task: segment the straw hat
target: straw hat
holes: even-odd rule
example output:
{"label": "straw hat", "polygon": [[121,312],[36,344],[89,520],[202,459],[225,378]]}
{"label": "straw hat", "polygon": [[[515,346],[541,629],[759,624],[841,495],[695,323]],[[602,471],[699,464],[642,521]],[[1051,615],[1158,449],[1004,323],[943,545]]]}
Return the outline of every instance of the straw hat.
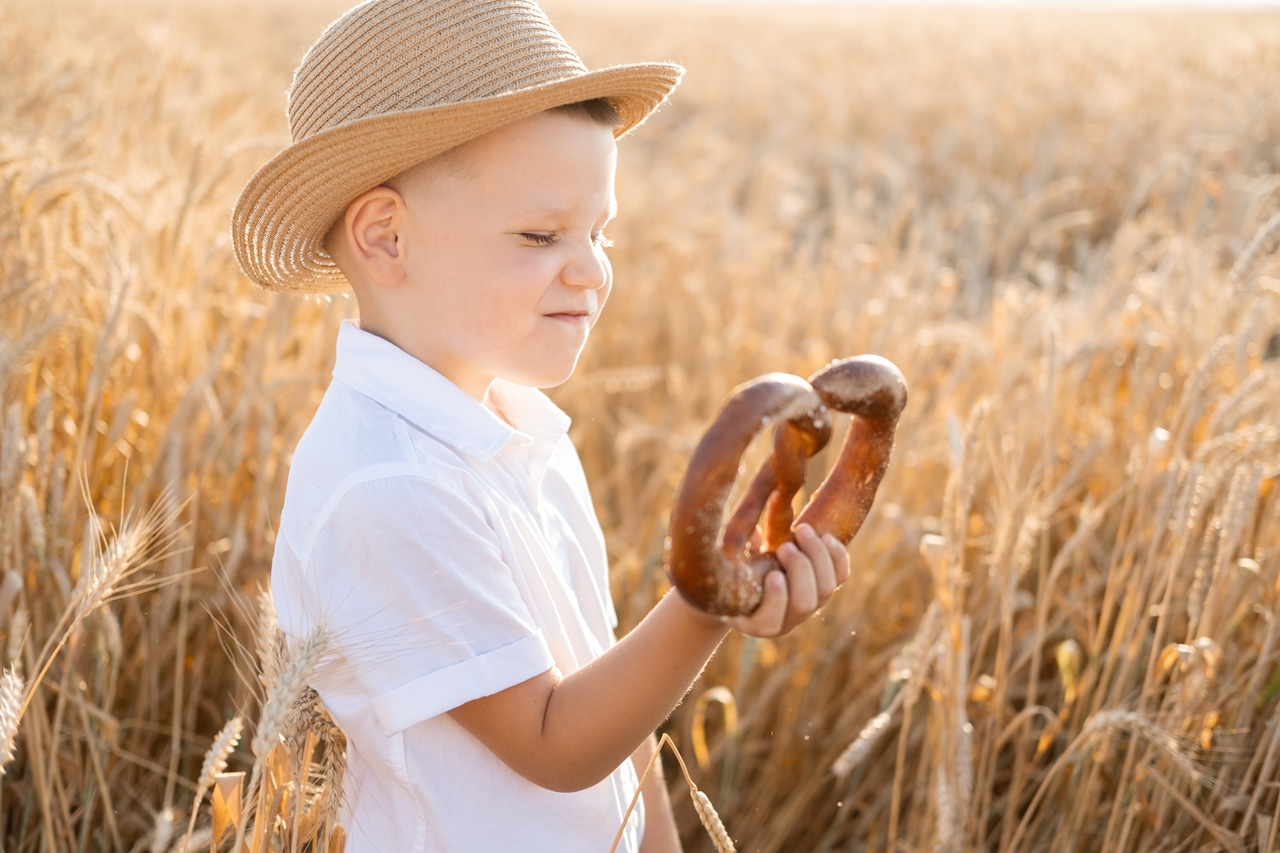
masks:
{"label": "straw hat", "polygon": [[671,93],[684,69],[669,63],[632,64],[589,71],[533,0],[370,0],[350,10],[326,29],[297,67],[287,103],[292,143],[258,171],[242,191],[232,215],[232,242],[238,262],[249,277],[267,289],[314,292],[342,288],[347,282],[321,245],[327,230],[353,199],[411,166],[505,124],[548,109],[580,101],[605,98],[624,120],[614,136],[621,136],[642,122]]}

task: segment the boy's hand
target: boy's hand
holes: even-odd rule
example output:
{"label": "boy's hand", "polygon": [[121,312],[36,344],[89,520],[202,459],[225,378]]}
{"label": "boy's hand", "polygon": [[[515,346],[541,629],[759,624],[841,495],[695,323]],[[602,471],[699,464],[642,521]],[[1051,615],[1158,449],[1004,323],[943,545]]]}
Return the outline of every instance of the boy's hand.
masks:
{"label": "boy's hand", "polygon": [[808,524],[796,528],[796,544],[789,543],[778,549],[778,558],[786,572],[774,570],[766,576],[764,598],[754,614],[729,620],[699,611],[674,589],[629,633],[597,659],[566,676],[554,667],[528,680],[453,708],[448,714],[517,773],[541,787],[564,792],[584,790],[608,777],[662,722],[683,697],[731,626],[758,638],[783,635],[820,608],[849,574],[848,556],[835,537],[819,537]]}
{"label": "boy's hand", "polygon": [[777,556],[785,571],[772,570],[764,578],[765,589],[762,601],[754,614],[729,619],[729,624],[742,633],[758,637],[774,637],[787,633],[823,606],[849,575],[849,562],[845,547],[834,537],[829,534],[820,537],[807,522],[795,528],[795,543],[787,542],[778,549]]}

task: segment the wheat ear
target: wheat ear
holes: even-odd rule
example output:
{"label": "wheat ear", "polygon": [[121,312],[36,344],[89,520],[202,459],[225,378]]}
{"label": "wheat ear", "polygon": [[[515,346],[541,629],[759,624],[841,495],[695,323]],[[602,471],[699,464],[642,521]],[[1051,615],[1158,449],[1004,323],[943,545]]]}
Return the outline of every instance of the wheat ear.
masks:
{"label": "wheat ear", "polygon": [[324,626],[319,626],[301,641],[269,686],[261,718],[251,745],[255,757],[263,761],[267,753],[278,741],[289,720],[294,704],[302,693],[328,638]]}
{"label": "wheat ear", "polygon": [[320,787],[324,797],[319,824],[330,828],[336,823],[341,809],[346,762],[346,738],[341,729],[332,719],[322,700],[314,689],[308,687],[296,703],[297,721],[300,727],[315,733],[324,749],[322,761]]}
{"label": "wheat ear", "polygon": [[10,623],[9,632],[6,644],[5,659],[8,663],[16,668],[21,668],[21,649],[25,642],[30,625],[27,609],[19,602],[15,607],[13,617]]}
{"label": "wheat ear", "polygon": [[0,677],[0,775],[4,774],[7,763],[13,759],[15,742],[21,716],[24,687],[22,678],[18,675],[15,667],[11,665]]}
{"label": "wheat ear", "polygon": [[[301,641],[281,667],[267,690],[266,698],[251,746],[255,758],[248,790],[250,796],[259,782],[268,752],[279,742],[280,736],[289,720],[294,704],[303,691],[318,659],[328,640],[327,630],[321,624]],[[234,850],[241,850],[243,845],[244,821],[238,825]],[[260,792],[257,822],[263,819],[265,787]]]}
{"label": "wheat ear", "polygon": [[190,846],[196,818],[204,796],[212,785],[217,774],[225,770],[228,757],[239,741],[243,728],[243,719],[239,716],[235,716],[224,725],[206,754],[199,778],[196,794],[191,810],[188,827],[183,840],[184,850]]}
{"label": "wheat ear", "polygon": [[1080,732],[1064,751],[1046,771],[1031,801],[1024,812],[1007,849],[1016,850],[1026,831],[1033,815],[1049,788],[1052,780],[1061,767],[1076,760],[1077,754],[1096,738],[1117,729],[1124,729],[1143,737],[1192,779],[1200,782],[1202,778],[1200,771],[1179,747],[1171,731],[1160,726],[1148,717],[1123,709],[1110,709],[1095,713],[1087,719]]}
{"label": "wheat ear", "polygon": [[259,594],[258,622],[255,635],[259,670],[260,682],[264,690],[269,689],[281,667],[282,652],[275,608],[270,589],[263,589]]}
{"label": "wheat ear", "polygon": [[334,724],[322,737],[325,743],[322,764],[322,781],[325,791],[324,809],[322,817],[325,826],[331,828],[337,825],[343,802],[344,792],[344,779],[346,771],[346,735]]}
{"label": "wheat ear", "polygon": [[718,853],[735,853],[735,848],[720,817],[709,799],[703,791],[691,788],[691,795],[695,808],[701,821],[713,840]]}
{"label": "wheat ear", "polygon": [[733,842],[711,801],[694,783],[679,751],[668,734],[664,733],[637,784],[637,788],[623,817],[609,853],[615,853],[628,821],[641,794],[642,787],[658,758],[664,745],[670,748],[676,757],[688,786],[695,810],[700,820],[710,836],[718,853],[737,853]]}
{"label": "wheat ear", "polygon": [[866,724],[857,737],[840,755],[832,765],[832,773],[843,780],[855,769],[863,764],[889,728],[893,718],[903,705],[903,700],[910,685],[903,685],[889,706]]}
{"label": "wheat ear", "polygon": [[88,560],[73,591],[71,600],[37,658],[19,713],[24,713],[55,657],[65,645],[76,627],[91,613],[114,593],[116,585],[132,572],[147,564],[150,555],[163,541],[162,532],[176,516],[178,511],[171,496],[166,491],[147,512],[140,515],[132,514],[124,520],[113,539],[104,548],[101,542],[102,526],[92,507],[86,530],[87,547],[84,555]]}

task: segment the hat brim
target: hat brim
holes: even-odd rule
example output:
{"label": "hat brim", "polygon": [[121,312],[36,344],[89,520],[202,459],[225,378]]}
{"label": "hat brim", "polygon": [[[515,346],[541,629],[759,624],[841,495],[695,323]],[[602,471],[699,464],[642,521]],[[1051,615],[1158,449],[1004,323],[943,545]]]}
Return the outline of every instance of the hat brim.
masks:
{"label": "hat brim", "polygon": [[292,144],[259,169],[243,189],[232,214],[231,238],[236,257],[245,274],[265,289],[304,292],[332,291],[344,287],[347,281],[323,248],[323,240],[331,225],[353,199],[416,164],[506,124],[554,107],[597,98],[607,99],[624,121],[614,134],[620,137],[644,121],[666,98],[678,83],[684,69],[672,63],[645,63],[606,68],[482,99],[379,115],[339,125]]}

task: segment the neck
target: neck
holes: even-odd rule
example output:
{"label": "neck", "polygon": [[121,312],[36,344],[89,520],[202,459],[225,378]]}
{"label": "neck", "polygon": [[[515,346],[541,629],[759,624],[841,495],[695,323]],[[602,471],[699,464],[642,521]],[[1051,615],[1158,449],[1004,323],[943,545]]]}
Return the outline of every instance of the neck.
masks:
{"label": "neck", "polygon": [[489,402],[489,391],[495,377],[449,353],[429,339],[423,340],[406,334],[398,333],[392,326],[362,312],[358,321],[359,329],[386,340],[433,369],[461,389],[469,396],[496,411],[495,407]]}

